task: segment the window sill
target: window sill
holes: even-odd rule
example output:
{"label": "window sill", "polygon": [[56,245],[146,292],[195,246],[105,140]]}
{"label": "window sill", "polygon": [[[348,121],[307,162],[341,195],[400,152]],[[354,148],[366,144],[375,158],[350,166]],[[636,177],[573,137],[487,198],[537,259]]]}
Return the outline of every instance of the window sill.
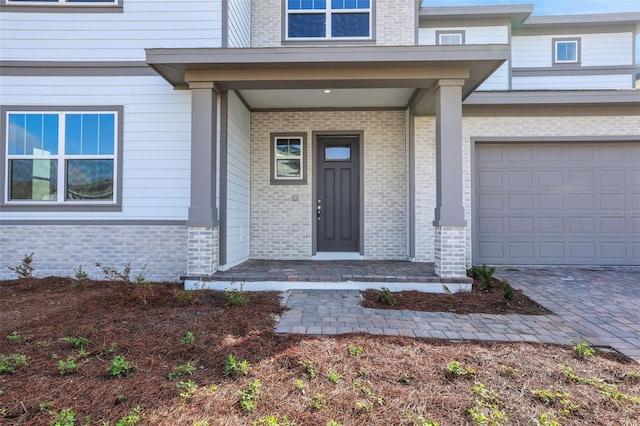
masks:
{"label": "window sill", "polygon": [[23,13],[123,13],[124,9],[122,5],[106,6],[81,6],[77,5],[69,6],[64,5],[62,6],[40,5],[15,5],[0,5],[0,11],[4,13],[6,12]]}
{"label": "window sill", "polygon": [[122,212],[122,205],[111,205],[82,204],[62,204],[58,205],[48,204],[39,205],[31,204],[0,204],[0,211],[23,212]]}
{"label": "window sill", "polygon": [[376,45],[376,39],[326,39],[322,40],[314,39],[310,40],[300,39],[287,39],[282,41],[282,46],[323,46],[340,45],[353,46]]}

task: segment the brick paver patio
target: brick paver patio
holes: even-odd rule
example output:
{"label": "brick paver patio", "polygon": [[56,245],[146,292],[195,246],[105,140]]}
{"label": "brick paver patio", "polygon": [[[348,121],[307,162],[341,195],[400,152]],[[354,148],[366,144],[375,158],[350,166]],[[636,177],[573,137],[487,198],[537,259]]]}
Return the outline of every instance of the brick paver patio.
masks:
{"label": "brick paver patio", "polygon": [[640,362],[640,268],[580,268],[554,267],[550,268],[500,268],[495,276],[507,278],[514,288],[522,289],[526,295],[554,313],[542,316],[434,313],[412,311],[364,309],[360,305],[360,292],[355,290],[290,290],[285,294],[285,302],[289,310],[284,313],[277,326],[276,332],[318,335],[331,335],[355,332],[376,334],[439,338],[454,340],[475,340],[516,342],[541,342],[573,345],[585,341],[593,345],[610,347]]}

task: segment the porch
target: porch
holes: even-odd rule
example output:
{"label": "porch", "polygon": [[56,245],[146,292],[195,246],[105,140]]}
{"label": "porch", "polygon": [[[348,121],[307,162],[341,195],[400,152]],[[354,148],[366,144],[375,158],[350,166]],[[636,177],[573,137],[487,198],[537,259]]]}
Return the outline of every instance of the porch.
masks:
{"label": "porch", "polygon": [[242,287],[243,291],[261,291],[272,290],[283,291],[292,289],[355,290],[386,287],[393,291],[413,290],[429,292],[445,292],[444,284],[452,292],[470,290],[472,280],[466,277],[444,278],[436,275],[433,263],[380,260],[249,260],[226,271],[219,271],[209,276],[189,276],[183,277],[186,289],[202,289],[225,290]]}

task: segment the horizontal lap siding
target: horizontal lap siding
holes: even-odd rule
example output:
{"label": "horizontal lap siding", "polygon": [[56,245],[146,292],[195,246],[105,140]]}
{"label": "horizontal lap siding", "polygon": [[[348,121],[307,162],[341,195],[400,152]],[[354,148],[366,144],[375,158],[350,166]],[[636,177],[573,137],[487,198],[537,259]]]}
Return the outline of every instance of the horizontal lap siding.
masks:
{"label": "horizontal lap siding", "polygon": [[124,106],[123,191],[123,211],[110,213],[12,212],[2,212],[1,218],[7,220],[29,219],[48,220],[74,219],[93,220],[186,220],[190,197],[190,94],[186,91],[175,91],[159,77],[0,77],[0,96],[4,105],[81,106],[106,105],[120,105]]}
{"label": "horizontal lap siding", "polygon": [[241,262],[249,258],[250,242],[250,153],[251,114],[234,92],[229,92],[228,103],[228,138],[227,155],[228,159],[227,170],[227,240],[226,244],[227,254],[227,264],[233,264]]}
{"label": "horizontal lap siding", "polygon": [[580,38],[581,52],[581,63],[582,67],[597,66],[624,66],[633,65],[633,37],[631,32],[624,33],[583,34],[524,36],[512,36],[512,59],[514,68],[539,68],[552,67],[553,50],[552,39],[557,38],[567,39]]}
{"label": "horizontal lap siding", "polygon": [[623,75],[606,75],[601,75],[556,76],[522,77],[513,77],[512,82],[512,90],[558,90],[603,89],[631,88],[631,74]]}
{"label": "horizontal lap siding", "polygon": [[461,26],[459,27],[419,28],[419,45],[433,45],[437,44],[436,39],[436,31],[464,31],[465,35],[465,44],[509,44],[509,31],[508,26],[488,26],[466,27]]}
{"label": "horizontal lap siding", "polygon": [[229,2],[228,11],[228,47],[250,47],[251,41],[251,0],[235,0]]}
{"label": "horizontal lap siding", "polygon": [[145,59],[145,48],[221,47],[221,0],[125,0],[123,13],[2,13],[0,19],[0,57],[6,60],[43,61],[109,61],[132,60],[140,61]]}

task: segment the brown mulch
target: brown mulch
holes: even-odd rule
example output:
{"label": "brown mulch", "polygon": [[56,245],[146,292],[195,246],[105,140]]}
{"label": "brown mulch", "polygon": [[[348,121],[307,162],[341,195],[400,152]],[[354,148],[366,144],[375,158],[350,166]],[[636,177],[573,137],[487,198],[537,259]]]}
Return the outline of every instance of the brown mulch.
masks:
{"label": "brown mulch", "polygon": [[[244,306],[229,305],[223,292],[205,291],[183,292],[180,284],[160,283],[142,286],[90,281],[78,285],[66,278],[0,281],[0,355],[25,354],[28,365],[18,365],[14,374],[0,374],[0,425],[50,425],[64,408],[74,411],[77,425],[113,425],[139,408],[140,425],[228,425],[275,424],[259,422],[272,415],[284,425],[284,416],[298,425],[326,425],[331,419],[343,425],[415,425],[429,419],[442,425],[473,424],[469,408],[486,409],[478,392],[472,389],[480,383],[499,395],[497,405],[509,417],[509,425],[534,424],[544,413],[564,425],[632,425],[640,422],[640,401],[608,398],[596,386],[568,380],[562,369],[570,368],[581,377],[597,378],[629,398],[640,398],[639,365],[615,353],[599,351],[592,358],[582,359],[571,348],[545,344],[463,342],[457,343],[431,339],[415,339],[354,334],[328,337],[281,336],[274,333],[274,325],[283,310],[278,292],[249,293],[250,303]],[[251,363],[247,376],[224,377],[224,365],[229,354]],[[261,383],[255,411],[242,410],[240,393],[257,379]],[[133,365],[133,372],[125,377],[112,377],[106,370],[115,355],[120,355]],[[544,402],[531,393],[535,389],[568,393],[569,402],[559,400]],[[454,360],[474,370],[474,375],[456,378],[447,373],[447,366]],[[167,376],[178,366],[189,362],[195,365],[194,373],[172,381]],[[74,356],[80,365],[74,374],[60,375],[57,364]],[[83,355],[63,337],[86,337],[89,341]],[[195,392],[182,398],[177,383],[192,380]],[[196,337],[192,345],[181,343],[188,330]],[[312,363],[318,374],[312,378],[304,364]],[[15,330],[20,339],[7,339]],[[335,383],[329,380],[329,373],[337,374]]]}
{"label": "brown mulch", "polygon": [[382,290],[369,289],[362,292],[363,300],[361,304],[365,308],[408,310],[432,312],[447,312],[459,314],[480,313],[497,314],[546,315],[552,313],[529,298],[520,290],[514,290],[514,298],[509,303],[505,300],[501,281],[493,278],[491,287],[486,290],[480,290],[480,279],[474,279],[471,292],[445,293],[441,294],[410,291],[393,292],[392,294],[395,299],[394,303],[378,300]]}

